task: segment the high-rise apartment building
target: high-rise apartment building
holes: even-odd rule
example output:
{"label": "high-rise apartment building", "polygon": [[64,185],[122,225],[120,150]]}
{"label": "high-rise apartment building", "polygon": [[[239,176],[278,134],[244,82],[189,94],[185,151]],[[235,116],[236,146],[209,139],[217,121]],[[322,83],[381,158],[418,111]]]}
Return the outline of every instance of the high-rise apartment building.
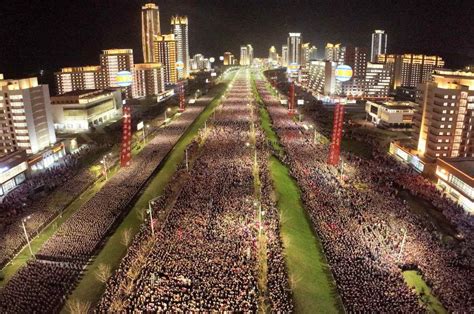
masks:
{"label": "high-rise apartment building", "polygon": [[386,54],[387,48],[387,35],[384,30],[376,30],[372,33],[371,48],[371,55],[370,62],[377,62],[377,56],[381,54]]}
{"label": "high-rise apartment building", "polygon": [[289,36],[287,40],[288,52],[288,65],[299,66],[301,65],[301,50],[302,38],[301,33],[289,33]]}
{"label": "high-rise apartment building", "polygon": [[367,57],[367,51],[364,47],[360,47],[346,46],[344,52],[344,57],[341,63],[348,65],[352,68],[353,72],[353,78],[364,78],[366,73],[367,63],[368,62]]}
{"label": "high-rise apartment building", "polygon": [[188,20],[186,16],[174,16],[171,20],[172,31],[175,37],[177,44],[177,57],[178,69],[177,67],[178,75],[178,79],[185,79],[189,77],[189,65],[190,61],[189,50],[188,24]]}
{"label": "high-rise apartment building", "polygon": [[242,45],[240,48],[240,65],[243,66],[248,66],[249,64],[249,55],[248,48],[246,45]]}
{"label": "high-rise apartment building", "polygon": [[82,67],[73,67],[63,68],[58,72],[54,73],[57,92],[58,94],[62,94],[68,92],[76,90],[97,89],[106,87],[106,83],[104,78],[102,74],[102,70],[100,66],[84,66]]}
{"label": "high-rise apartment building", "polygon": [[234,59],[235,59],[234,55],[230,52],[225,52],[224,55],[224,62],[223,60],[224,65],[229,66],[229,65],[233,65],[234,63]]}
{"label": "high-rise apartment building", "polygon": [[474,121],[474,72],[443,70],[435,70],[431,82],[418,84],[416,102],[418,107],[415,113],[413,137],[418,140],[417,147],[418,152],[428,159],[433,160],[439,157],[474,157],[473,135]]}
{"label": "high-rise apartment building", "polygon": [[353,75],[351,80],[342,83],[341,86],[342,93],[349,96],[361,97],[365,94],[366,82],[367,60],[368,58],[366,49],[361,47],[346,46],[344,53],[344,60],[341,62],[350,66],[353,71]]}
{"label": "high-rise apartment building", "polygon": [[433,71],[444,67],[444,60],[438,56],[431,56],[420,54],[405,54],[401,55],[387,54],[379,54],[377,60],[380,63],[389,63],[394,65],[394,76],[392,89],[395,89],[399,87],[417,87],[418,84],[427,82],[431,80],[431,75]]}
{"label": "high-rise apartment building", "polygon": [[338,85],[335,79],[335,69],[337,65],[334,61],[321,60],[317,60],[315,61],[310,61],[308,68],[308,88],[309,88],[316,93],[324,95],[332,95],[336,93],[338,88]]}
{"label": "high-rise apartment building", "polygon": [[268,56],[269,62],[277,62],[278,60],[278,54],[276,49],[273,45],[269,50],[269,58]]}
{"label": "high-rise apartment building", "polygon": [[314,45],[309,48],[309,52],[308,53],[309,57],[307,61],[310,62],[308,61],[313,61],[317,60],[317,47],[314,46]]}
{"label": "high-rise apartment building", "polygon": [[341,44],[337,44],[327,43],[325,47],[325,57],[324,59],[328,61],[332,61],[336,62],[338,61],[340,56],[340,52]]}
{"label": "high-rise apartment building", "polygon": [[160,20],[159,9],[157,5],[153,3],[146,3],[142,8],[141,14],[142,30],[142,41],[143,59],[145,63],[154,62],[154,51],[153,53],[154,45],[154,40],[155,36],[161,34],[160,25]]}
{"label": "high-rise apartment building", "polygon": [[145,63],[141,64],[135,64],[134,74],[133,91],[134,97],[142,97],[154,95],[157,95],[165,91],[164,69],[161,64],[157,63]]}
{"label": "high-rise apartment building", "polygon": [[161,63],[164,67],[165,79],[165,84],[173,84],[177,83],[177,72],[176,68],[177,54],[177,42],[175,38],[174,34],[166,34],[162,35],[155,36],[154,47],[155,59],[157,63]]}
{"label": "high-rise apartment building", "polygon": [[253,46],[250,44],[246,44],[248,45],[242,45],[240,48],[240,65],[243,66],[251,66],[253,62]]}
{"label": "high-rise apartment building", "polygon": [[289,63],[289,54],[288,45],[282,45],[282,62],[281,62],[283,67],[287,67]]}
{"label": "high-rise apartment building", "polygon": [[301,46],[301,65],[304,66],[309,62],[310,58],[310,50],[311,48],[310,43],[303,43]]}
{"label": "high-rise apartment building", "polygon": [[50,96],[48,86],[38,84],[37,78],[29,78],[14,80],[6,80],[0,77],[0,140],[0,154],[6,154],[23,148],[29,154],[34,154],[48,147],[56,142],[56,138],[54,130],[54,125],[52,117]]}
{"label": "high-rise apartment building", "polygon": [[133,49],[111,49],[107,50],[103,50],[100,56],[100,64],[102,69],[102,73],[105,83],[107,87],[119,87],[123,89],[127,98],[132,98],[132,81],[129,86],[123,86],[118,80],[118,76],[119,72],[125,71],[130,73],[130,77],[133,73],[134,65],[133,53]]}
{"label": "high-rise apartment building", "polygon": [[381,98],[388,97],[390,91],[390,87],[392,82],[393,71],[393,67],[391,65],[387,64],[372,63],[368,62],[366,70],[365,83],[364,93],[366,97],[377,98]]}

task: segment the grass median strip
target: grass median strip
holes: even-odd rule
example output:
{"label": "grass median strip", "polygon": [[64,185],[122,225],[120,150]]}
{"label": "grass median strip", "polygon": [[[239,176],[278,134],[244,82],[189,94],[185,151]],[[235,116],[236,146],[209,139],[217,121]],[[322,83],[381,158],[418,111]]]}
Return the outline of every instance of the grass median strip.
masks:
{"label": "grass median strip", "polygon": [[341,312],[342,308],[336,288],[321,246],[313,232],[300,197],[300,191],[296,183],[290,175],[287,167],[276,158],[271,156],[269,166],[277,198],[277,206],[280,212],[281,235],[284,245],[284,251],[297,313],[334,313]]}
{"label": "grass median strip", "polygon": [[[287,167],[272,155],[269,161],[269,167],[277,200],[277,204],[280,214],[280,235],[283,241],[283,247],[291,287],[297,313],[332,313],[343,312],[343,307],[321,245],[314,233],[301,199],[301,192],[296,182],[291,176]],[[260,116],[263,129],[275,152],[282,154],[283,150],[279,142],[279,138],[273,129],[270,116],[261,99],[257,96],[257,100],[260,104]],[[254,91],[256,92],[255,80],[253,81]]]}
{"label": "grass median strip", "polygon": [[447,313],[446,309],[443,306],[436,296],[433,295],[430,287],[426,283],[423,279],[419,272],[415,270],[408,270],[403,272],[403,276],[405,281],[409,287],[415,290],[419,298],[420,303],[426,306],[427,310],[432,313]]}
{"label": "grass median strip", "polygon": [[[125,255],[128,247],[122,244],[122,235],[127,229],[133,236],[138,232],[139,228],[143,221],[139,213],[148,206],[148,201],[159,195],[166,186],[184,157],[186,147],[198,133],[206,121],[220,102],[220,99],[225,90],[223,87],[217,94],[211,102],[201,113],[178,141],[162,164],[162,166],[158,172],[150,182],[138,200],[113,234],[108,238],[106,243],[91,265],[87,267],[81,280],[76,288],[69,297],[70,300],[75,300],[95,306],[99,300],[105,288],[105,284],[96,278],[96,272],[101,264],[108,265],[113,272],[119,265],[121,260]],[[62,312],[66,312],[65,308]]]}

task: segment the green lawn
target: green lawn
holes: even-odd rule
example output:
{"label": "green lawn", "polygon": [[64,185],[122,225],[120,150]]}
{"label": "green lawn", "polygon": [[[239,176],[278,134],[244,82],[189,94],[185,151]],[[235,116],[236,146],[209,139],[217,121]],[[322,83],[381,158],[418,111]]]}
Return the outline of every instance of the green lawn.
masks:
{"label": "green lawn", "polygon": [[403,272],[403,276],[407,284],[410,288],[414,289],[419,297],[420,303],[425,305],[430,313],[447,313],[446,309],[443,306],[436,296],[433,295],[430,287],[426,283],[423,279],[419,272],[415,270],[409,270]]}
{"label": "green lawn", "polygon": [[[142,222],[139,212],[148,206],[148,201],[159,195],[166,186],[184,157],[184,151],[186,147],[197,134],[213,111],[220,102],[220,98],[226,89],[221,88],[215,98],[204,110],[192,124],[179,140],[162,164],[160,169],[128,214],[111,237],[107,241],[105,245],[93,262],[85,271],[79,284],[68,299],[80,300],[82,302],[89,302],[94,307],[98,302],[105,289],[105,285],[96,278],[95,274],[97,269],[100,264],[105,264],[110,265],[113,271],[117,268],[120,263],[121,259],[125,256],[127,249],[121,242],[122,238],[122,232],[126,229],[131,228],[133,236],[137,233]],[[63,312],[67,312],[64,307]]]}
{"label": "green lawn", "polygon": [[331,313],[344,312],[334,282],[333,278],[327,263],[321,246],[313,231],[300,198],[300,191],[296,183],[291,177],[287,168],[276,157],[271,157],[269,166],[277,197],[277,205],[280,212],[281,235],[284,246],[284,252],[297,313]]}

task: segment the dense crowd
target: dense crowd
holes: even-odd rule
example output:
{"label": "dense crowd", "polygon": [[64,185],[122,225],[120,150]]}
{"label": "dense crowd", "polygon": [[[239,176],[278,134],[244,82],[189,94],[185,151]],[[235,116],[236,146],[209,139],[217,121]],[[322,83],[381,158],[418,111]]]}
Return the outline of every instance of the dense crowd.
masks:
{"label": "dense crowd", "polygon": [[[0,312],[14,313],[23,312],[43,312],[48,313],[58,310],[67,295],[77,281],[80,273],[75,270],[83,268],[101,245],[107,233],[111,231],[120,218],[126,214],[129,204],[146,182],[173,145],[202,110],[204,105],[196,105],[189,109],[177,120],[160,129],[157,134],[133,160],[130,167],[120,169],[99,191],[59,227],[58,231],[49,239],[45,243],[37,255],[37,259],[30,262],[15,275],[0,292]],[[57,287],[44,294],[42,287]],[[42,272],[37,271],[44,268]],[[34,299],[34,303],[29,302]]]}
{"label": "dense crowd", "polygon": [[[419,177],[408,170],[401,171],[388,157],[365,160],[351,156],[345,156],[345,180],[341,180],[338,169],[326,164],[328,146],[314,142],[312,132],[307,132],[296,122],[288,116],[287,111],[267,90],[266,81],[260,80],[257,84],[260,93],[266,104],[280,139],[286,151],[286,160],[303,191],[303,200],[322,243],[339,291],[346,309],[351,312],[416,312],[424,310],[415,293],[405,284],[402,274],[402,268],[417,268],[446,308],[451,311],[468,312],[473,310],[474,302],[472,292],[473,285],[472,256],[459,249],[452,249],[443,245],[436,236],[426,230],[422,221],[409,211],[406,204],[398,196],[395,182],[408,187],[400,173]],[[448,204],[437,192],[432,191],[427,199],[434,204]],[[428,188],[423,185],[410,184],[410,188],[426,196]],[[310,117],[303,122],[315,124]]]}
{"label": "dense crowd", "polygon": [[[258,283],[258,234],[261,226],[257,218],[258,212],[254,204],[255,192],[253,172],[254,161],[249,144],[250,123],[252,118],[248,104],[250,96],[250,87],[248,79],[244,73],[240,73],[210,123],[206,140],[190,170],[189,179],[184,185],[156,238],[150,237],[149,229],[142,229],[121,265],[109,282],[98,308],[98,312],[117,311],[218,311],[257,312],[260,294]],[[278,216],[270,201],[262,204],[266,211],[264,230],[269,239],[268,264],[268,298],[272,310],[292,311],[292,305],[278,230]],[[264,184],[270,184],[266,171],[261,171]],[[155,208],[161,208],[165,205],[160,202]],[[151,240],[152,248],[145,253]],[[268,187],[263,193],[269,194]],[[262,157],[259,161],[267,160]]]}
{"label": "dense crowd", "polygon": [[70,202],[81,194],[96,178],[87,168],[81,167],[80,160],[86,155],[98,151],[101,147],[94,145],[83,145],[79,150],[66,156],[59,162],[51,167],[44,170],[37,170],[23,183],[4,197],[0,206],[0,268],[7,264],[13,257],[26,243],[24,232],[21,226],[21,220],[29,216],[29,219],[25,221],[25,227],[30,237],[34,237],[42,228],[53,220],[57,215],[61,213]]}

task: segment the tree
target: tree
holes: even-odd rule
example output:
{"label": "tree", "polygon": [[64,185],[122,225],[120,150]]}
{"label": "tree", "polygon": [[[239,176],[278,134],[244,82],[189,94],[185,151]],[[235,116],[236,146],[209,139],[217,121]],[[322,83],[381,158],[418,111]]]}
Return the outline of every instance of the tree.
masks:
{"label": "tree", "polygon": [[105,283],[111,275],[111,268],[109,265],[101,263],[101,264],[98,265],[98,269],[96,271],[96,277],[100,282]]}

